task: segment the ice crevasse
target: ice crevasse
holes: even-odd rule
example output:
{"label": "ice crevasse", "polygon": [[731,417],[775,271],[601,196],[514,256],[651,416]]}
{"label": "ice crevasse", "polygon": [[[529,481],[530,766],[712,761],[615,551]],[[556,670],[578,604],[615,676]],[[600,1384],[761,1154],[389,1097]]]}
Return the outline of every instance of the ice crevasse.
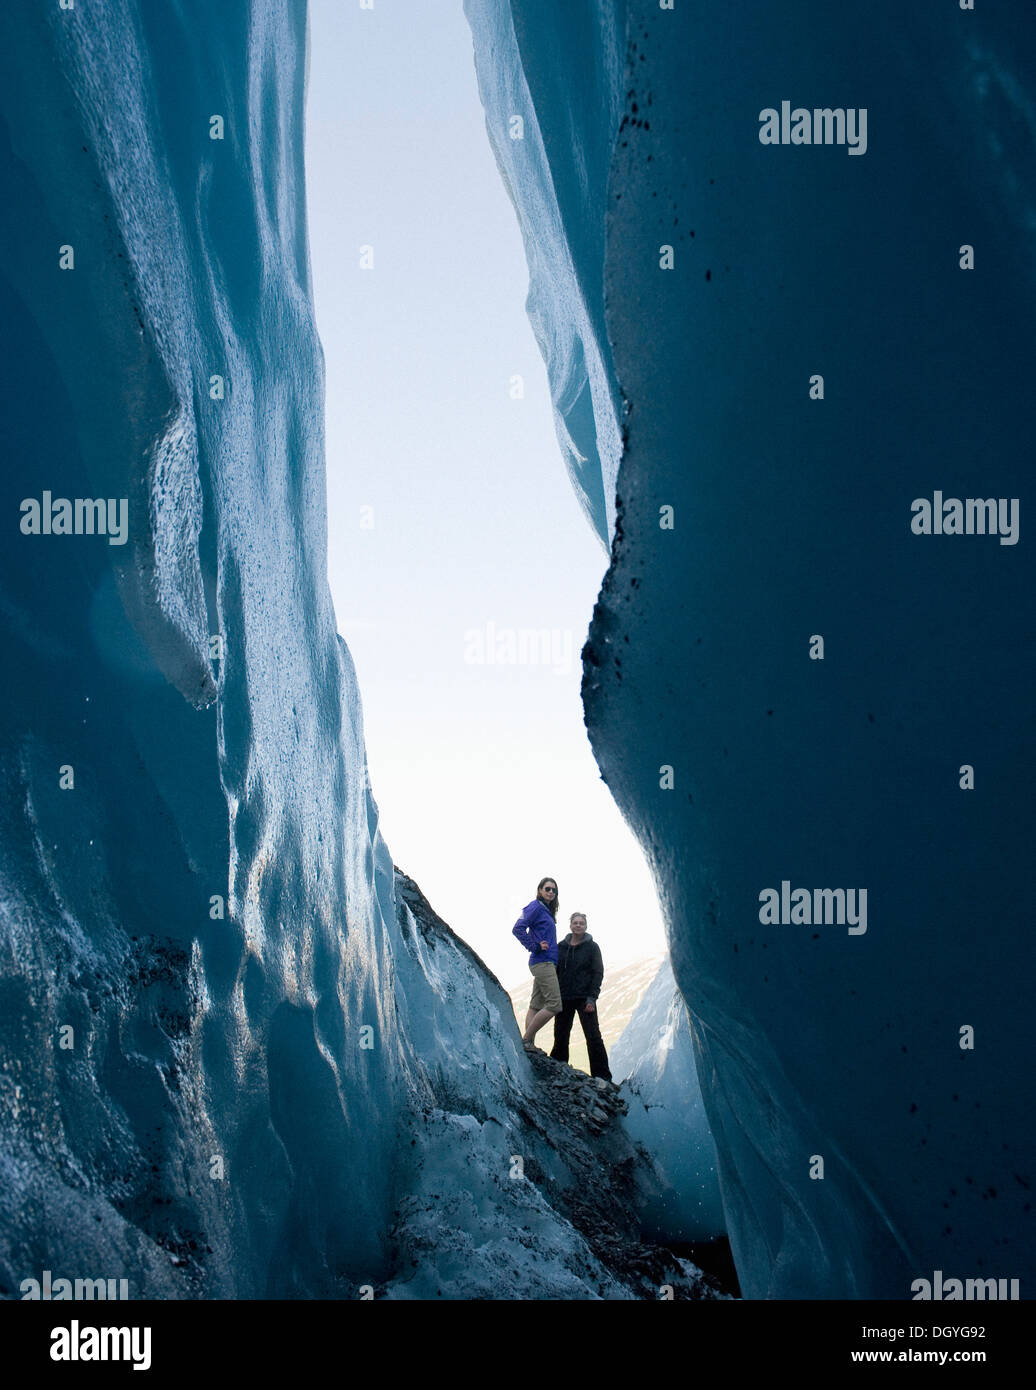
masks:
{"label": "ice crevasse", "polygon": [[[530,262],[530,313],[547,362],[563,453],[588,517],[613,556],[584,653],[586,721],[602,773],[645,848],[659,884],[741,1289],[751,1297],[909,1296],[910,1281],[935,1269],[970,1276],[1031,1277],[1023,1012],[1025,867],[1032,833],[1031,643],[1024,473],[1031,424],[1032,26],[934,5],[748,5],[741,29],[701,6],[468,3],[488,130],[521,220]],[[9,338],[0,605],[7,665],[0,743],[0,1294],[41,1273],[130,1278],[132,1296],[353,1296],[362,1283],[389,1297],[642,1297],[663,1281],[702,1292],[695,1270],[659,1251],[642,1259],[626,1212],[659,1180],[616,1114],[600,1119],[608,1186],[594,1224],[565,1201],[595,1156],[563,1127],[496,982],[392,865],[365,770],[360,693],[326,591],[321,352],[314,328],[304,213],[305,6],[298,3],[110,4],[0,10],[0,296]],[[869,149],[766,147],[757,113],[784,101],[869,108]],[[943,495],[1022,498],[1020,542],[911,532],[911,499]],[[16,529],[22,503],[50,498],[126,499],[126,543]],[[867,890],[867,930],[760,919],[761,892]],[[687,1071],[662,1059],[651,1081],[659,1097]],[[975,272],[958,266],[963,242],[976,246]]]}
{"label": "ice crevasse", "polygon": [[658,1189],[658,1174],[622,1126],[622,1106],[571,1073],[558,1088],[522,1050],[507,995],[391,861],[366,771],[360,693],[327,593],[322,359],[313,319],[302,160],[307,18],[301,2],[145,4],[114,0],[102,6],[0,8],[0,303],[7,332],[3,513],[10,521],[0,559],[0,615],[6,661],[0,751],[0,1297],[17,1298],[42,1278],[126,1279],[130,1297],[354,1297],[369,1285],[378,1297],[641,1298],[665,1284],[697,1298],[715,1294],[687,1260],[640,1244],[636,1207]]}

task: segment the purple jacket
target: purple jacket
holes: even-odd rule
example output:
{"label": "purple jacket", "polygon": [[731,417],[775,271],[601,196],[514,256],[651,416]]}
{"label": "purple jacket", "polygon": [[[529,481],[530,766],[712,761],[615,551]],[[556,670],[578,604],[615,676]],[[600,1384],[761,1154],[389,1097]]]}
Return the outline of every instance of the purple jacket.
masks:
{"label": "purple jacket", "polygon": [[[557,965],[558,953],[555,920],[541,900],[535,899],[524,908],[512,931],[524,948],[530,951],[529,966],[550,961]],[[542,950],[539,944],[545,940],[548,944],[548,950]]]}

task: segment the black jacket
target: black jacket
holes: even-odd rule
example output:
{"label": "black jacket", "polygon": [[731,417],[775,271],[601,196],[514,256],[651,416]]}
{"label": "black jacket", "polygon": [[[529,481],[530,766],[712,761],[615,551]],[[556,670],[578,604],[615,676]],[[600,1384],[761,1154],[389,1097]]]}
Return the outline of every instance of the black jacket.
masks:
{"label": "black jacket", "polygon": [[563,1000],[584,999],[597,1000],[604,976],[603,959],[600,948],[587,932],[579,946],[573,946],[571,932],[567,937],[558,943],[557,975]]}

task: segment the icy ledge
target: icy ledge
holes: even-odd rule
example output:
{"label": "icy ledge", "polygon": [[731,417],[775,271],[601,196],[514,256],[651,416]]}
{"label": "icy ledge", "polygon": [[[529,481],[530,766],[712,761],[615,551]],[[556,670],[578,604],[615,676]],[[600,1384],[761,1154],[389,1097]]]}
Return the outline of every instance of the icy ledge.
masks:
{"label": "icy ledge", "polygon": [[404,1192],[393,1226],[395,1275],[383,1289],[390,1298],[648,1299],[725,1297],[716,1282],[687,1260],[640,1239],[640,1209],[663,1194],[652,1160],[625,1130],[626,1104],[621,1094],[540,1053],[526,1054],[521,1048],[510,1000],[493,975],[435,914],[412,881],[397,871],[398,918],[403,946],[396,959],[401,1028],[425,1062],[414,1065],[410,1116],[401,1138]]}

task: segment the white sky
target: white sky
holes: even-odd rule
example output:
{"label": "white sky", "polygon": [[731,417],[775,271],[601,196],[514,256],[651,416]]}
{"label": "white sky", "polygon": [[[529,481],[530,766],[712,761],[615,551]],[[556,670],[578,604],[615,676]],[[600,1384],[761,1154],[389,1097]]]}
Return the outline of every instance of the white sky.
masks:
{"label": "white sky", "polygon": [[[559,928],[573,910],[584,910],[608,968],[666,949],[660,914],[645,860],[598,775],[582,721],[580,651],[608,559],[577,505],[555,437],[545,370],[524,310],[528,276],[517,220],[495,166],[477,93],[471,39],[459,0],[375,0],[374,11],[360,10],[358,0],[310,0],[311,49],[306,138],[308,216],[317,321],[326,359],[329,576],[338,622],[358,669],[373,790],[394,862],[417,881],[433,906],[509,986],[526,977],[525,957],[509,929],[545,873],[559,881]],[[486,632],[546,628],[557,645],[550,663],[477,664],[468,632]],[[525,379],[525,399],[511,400],[508,383],[516,372]],[[374,270],[359,269],[361,245],[373,246]],[[373,529],[362,527],[363,507],[373,507]]]}

